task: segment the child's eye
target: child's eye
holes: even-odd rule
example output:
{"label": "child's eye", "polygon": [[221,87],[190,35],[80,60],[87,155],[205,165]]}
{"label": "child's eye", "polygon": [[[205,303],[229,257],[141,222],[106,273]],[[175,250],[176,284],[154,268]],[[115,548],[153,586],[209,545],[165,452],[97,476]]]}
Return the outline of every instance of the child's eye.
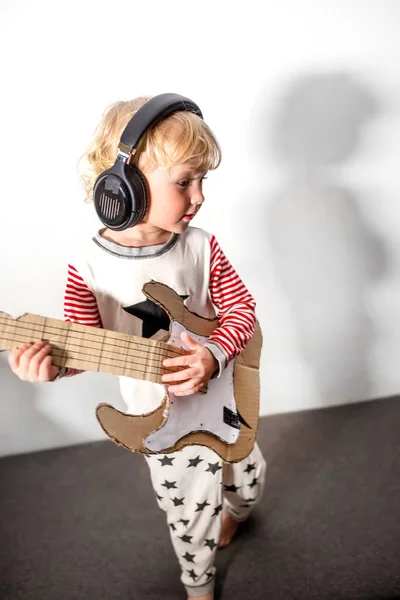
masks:
{"label": "child's eye", "polygon": [[[184,188],[188,187],[191,184],[191,180],[189,179],[184,179],[177,182],[179,187]],[[207,180],[207,176],[203,176],[200,180],[201,185],[202,183],[206,178]]]}

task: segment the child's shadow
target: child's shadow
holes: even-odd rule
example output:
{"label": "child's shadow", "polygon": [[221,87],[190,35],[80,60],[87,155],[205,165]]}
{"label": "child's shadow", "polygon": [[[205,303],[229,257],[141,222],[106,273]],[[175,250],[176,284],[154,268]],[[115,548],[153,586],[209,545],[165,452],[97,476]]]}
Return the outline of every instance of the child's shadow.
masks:
{"label": "child's shadow", "polygon": [[300,351],[313,379],[318,396],[324,404],[367,399],[373,395],[369,371],[369,352],[374,342],[374,328],[366,305],[371,283],[384,274],[386,258],[383,246],[366,222],[362,210],[363,199],[357,191],[342,183],[340,169],[357,151],[364,126],[376,116],[380,108],[377,100],[370,90],[353,76],[342,73],[312,75],[296,80],[286,92],[274,121],[272,147],[274,156],[284,167],[286,181],[270,203],[266,217],[269,249],[273,265],[290,306]]}

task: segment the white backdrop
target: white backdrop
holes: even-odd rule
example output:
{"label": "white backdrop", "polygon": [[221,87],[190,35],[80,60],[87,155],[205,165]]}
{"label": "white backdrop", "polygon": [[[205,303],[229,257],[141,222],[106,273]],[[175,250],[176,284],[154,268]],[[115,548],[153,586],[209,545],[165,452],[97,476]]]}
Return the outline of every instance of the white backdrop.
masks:
{"label": "white backdrop", "polygon": [[[312,408],[396,394],[400,388],[400,253],[399,152],[400,148],[399,3],[394,0],[295,0],[235,2],[202,0],[201,5],[178,0],[145,2],[89,0],[61,5],[49,0],[2,0],[0,7],[1,96],[0,105],[1,222],[0,309],[15,316],[27,311],[62,319],[62,300],[68,255],[78,239],[89,236],[97,226],[92,207],[85,206],[75,167],[105,106],[116,100],[171,91],[194,98],[222,144],[224,163],[206,182],[207,200],[195,224],[212,231],[258,301],[258,315],[265,335],[261,366],[262,414]],[[93,414],[96,403],[105,400],[123,408],[114,378],[90,373],[54,384],[35,385],[19,382],[8,369],[5,353],[0,354],[0,454],[9,454],[103,438]]]}

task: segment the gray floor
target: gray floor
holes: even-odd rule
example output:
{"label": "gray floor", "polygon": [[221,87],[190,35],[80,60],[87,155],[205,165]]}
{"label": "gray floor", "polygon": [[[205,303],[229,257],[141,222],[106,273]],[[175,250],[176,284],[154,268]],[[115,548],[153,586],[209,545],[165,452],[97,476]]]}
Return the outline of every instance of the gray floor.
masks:
{"label": "gray floor", "polygon": [[[231,546],[218,553],[219,577],[216,597],[225,600],[250,598],[254,600],[394,599],[400,597],[400,403],[396,398],[330,409],[261,418],[259,442],[269,462],[268,486],[264,502]],[[178,567],[170,543],[163,515],[156,506],[144,459],[108,442],[96,443],[0,459],[0,528],[0,600],[76,600],[183,599]]]}

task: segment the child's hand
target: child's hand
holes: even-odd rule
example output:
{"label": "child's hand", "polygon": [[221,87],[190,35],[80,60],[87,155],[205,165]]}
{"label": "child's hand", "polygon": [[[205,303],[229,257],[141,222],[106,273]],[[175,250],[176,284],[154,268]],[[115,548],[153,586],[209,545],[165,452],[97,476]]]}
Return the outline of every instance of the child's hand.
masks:
{"label": "child's hand", "polygon": [[165,359],[162,364],[167,367],[178,367],[176,366],[189,367],[178,372],[162,375],[163,383],[183,381],[183,383],[169,386],[167,390],[177,396],[183,396],[190,395],[197,392],[206,385],[211,377],[218,367],[218,362],[210,351],[202,344],[193,338],[189,336],[186,332],[182,332],[181,339],[191,352],[191,354],[171,359]]}
{"label": "child's hand", "polygon": [[49,354],[51,350],[51,346],[42,342],[32,344],[28,343],[22,344],[19,348],[10,352],[8,360],[12,371],[23,381],[36,382],[45,382],[52,381],[58,374],[60,370],[58,366],[52,365],[52,358]]}

